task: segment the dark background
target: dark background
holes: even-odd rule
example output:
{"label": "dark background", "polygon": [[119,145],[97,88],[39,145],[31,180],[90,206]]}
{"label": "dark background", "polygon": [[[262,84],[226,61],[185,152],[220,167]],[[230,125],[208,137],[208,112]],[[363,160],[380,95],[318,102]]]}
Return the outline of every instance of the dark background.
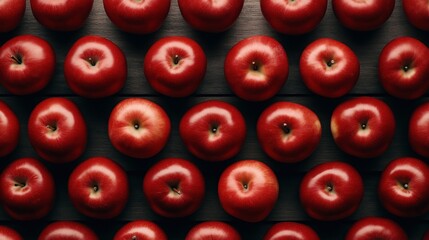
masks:
{"label": "dark background", "polygon": [[[172,1],[169,14],[162,28],[154,34],[141,36],[123,33],[112,24],[105,14],[101,0],[95,0],[93,9],[85,26],[79,31],[68,33],[53,32],[42,27],[33,17],[28,0],[25,16],[18,29],[6,34],[0,34],[0,44],[15,36],[23,34],[34,34],[48,40],[56,50],[57,64],[55,76],[49,85],[38,94],[22,97],[14,96],[0,88],[0,99],[8,104],[19,117],[22,133],[18,148],[11,154],[0,161],[0,170],[15,159],[28,156],[40,159],[33,150],[27,138],[26,126],[30,112],[37,103],[46,97],[61,96],[69,98],[78,105],[86,120],[89,132],[89,141],[84,155],[75,162],[62,165],[54,165],[42,160],[55,176],[57,194],[54,208],[48,216],[39,221],[21,222],[13,221],[0,209],[0,224],[12,226],[28,239],[34,239],[48,223],[58,220],[78,220],[95,230],[101,239],[111,239],[116,231],[126,222],[137,219],[151,219],[163,228],[171,239],[183,239],[190,228],[201,221],[210,220],[226,221],[236,227],[244,239],[261,239],[270,226],[281,221],[297,221],[307,224],[315,229],[322,239],[342,239],[353,222],[365,216],[384,216],[399,222],[411,239],[419,239],[429,227],[429,215],[410,219],[401,219],[389,214],[381,207],[377,195],[377,186],[380,173],[389,161],[400,156],[418,156],[410,149],[407,136],[409,116],[416,107],[427,100],[426,96],[414,101],[399,100],[386,95],[378,80],[377,73],[378,56],[384,45],[396,37],[408,35],[417,38],[429,46],[429,34],[414,28],[406,20],[400,0],[396,0],[396,6],[390,19],[379,30],[368,32],[353,32],[342,27],[333,14],[330,2],[325,16],[317,30],[302,36],[286,36],[273,31],[263,17],[257,0],[246,0],[243,10],[236,23],[230,30],[219,34],[209,34],[195,31],[185,23],[180,13],[176,0]],[[223,61],[228,50],[239,40],[257,34],[269,35],[281,42],[288,54],[290,65],[290,72],[288,80],[278,95],[267,101],[256,103],[243,101],[234,96],[226,83],[223,73]],[[247,125],[247,137],[245,145],[239,155],[228,161],[220,163],[209,163],[195,158],[186,151],[178,134],[178,127],[181,116],[194,104],[209,99],[224,100],[236,106],[244,114]],[[333,142],[329,127],[331,113],[337,105],[347,99],[363,95],[377,97],[387,102],[394,112],[397,123],[395,138],[388,151],[380,157],[366,160],[353,158],[341,152]],[[79,38],[89,34],[101,35],[115,42],[125,53],[128,63],[128,77],[125,87],[115,96],[99,100],[90,100],[74,95],[67,86],[63,74],[64,59],[72,44]],[[268,158],[262,151],[256,139],[256,121],[261,112],[268,106],[277,101],[291,101],[303,104],[317,113],[323,128],[321,144],[310,158],[298,164],[279,164]],[[173,99],[159,95],[148,85],[142,70],[143,59],[148,48],[162,36],[183,35],[192,38],[202,45],[209,60],[205,79],[195,94],[184,99]],[[313,220],[306,215],[299,202],[298,191],[300,180],[311,167],[321,163],[334,160],[340,160],[351,164],[357,168],[364,179],[365,189],[364,199],[357,212],[350,217],[338,222],[322,222]],[[67,178],[76,165],[91,156],[105,156],[114,160],[124,167],[128,173],[131,193],[126,209],[119,217],[107,221],[93,220],[78,213],[72,206],[67,195]],[[116,151],[111,145],[107,137],[107,123],[110,112],[117,102],[127,97],[141,97],[150,99],[163,106],[173,122],[171,137],[164,150],[154,158],[143,160],[129,158]],[[241,159],[258,159],[268,164],[276,172],[280,185],[280,196],[274,209],[266,220],[255,224],[245,223],[229,216],[221,209],[217,196],[217,181],[223,169],[230,164]],[[182,219],[168,219],[158,216],[151,211],[142,193],[142,180],[147,169],[157,161],[166,157],[180,157],[188,159],[198,165],[206,177],[206,195],[203,207],[192,216]],[[342,41],[352,48],[360,59],[361,73],[358,83],[349,95],[338,99],[326,99],[310,93],[300,79],[298,65],[301,52],[311,42],[322,37],[329,37]]]}

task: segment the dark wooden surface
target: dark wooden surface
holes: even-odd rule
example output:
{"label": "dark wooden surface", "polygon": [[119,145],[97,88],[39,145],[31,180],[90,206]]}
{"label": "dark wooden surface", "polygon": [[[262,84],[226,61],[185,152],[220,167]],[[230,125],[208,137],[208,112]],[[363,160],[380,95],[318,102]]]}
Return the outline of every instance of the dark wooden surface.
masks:
{"label": "dark wooden surface", "polygon": [[[33,96],[17,97],[0,88],[0,100],[7,102],[18,116],[21,124],[22,135],[17,150],[0,161],[0,169],[15,159],[26,156],[37,157],[27,138],[26,125],[31,110],[42,99],[53,96],[64,96],[74,101],[80,108],[86,120],[89,131],[89,142],[84,155],[75,162],[63,165],[54,165],[44,162],[55,176],[57,193],[54,209],[47,217],[39,221],[29,222],[14,222],[0,209],[0,223],[14,227],[28,239],[34,239],[49,222],[57,220],[73,220],[80,221],[94,229],[101,239],[111,239],[117,229],[127,222],[136,219],[149,219],[159,223],[171,239],[183,239],[189,229],[200,221],[211,220],[227,221],[239,230],[244,239],[261,239],[269,227],[280,221],[299,221],[312,226],[323,239],[342,239],[353,222],[365,216],[383,216],[393,219],[402,225],[411,239],[421,239],[422,234],[429,228],[429,215],[411,219],[400,219],[389,214],[381,207],[376,193],[379,175],[388,162],[395,158],[403,156],[418,156],[412,152],[408,144],[407,131],[409,116],[415,107],[429,99],[425,97],[414,101],[397,100],[386,95],[378,81],[377,74],[378,55],[385,44],[396,37],[408,35],[419,39],[429,46],[429,34],[414,28],[406,21],[400,0],[398,0],[392,16],[383,27],[373,32],[361,33],[348,30],[342,27],[333,14],[330,3],[326,15],[318,28],[311,33],[301,36],[288,36],[275,33],[266,22],[261,13],[258,0],[246,0],[242,13],[234,26],[223,34],[208,34],[194,31],[183,21],[176,0],[172,1],[170,12],[162,28],[154,34],[140,36],[123,33],[112,24],[105,14],[101,0],[95,0],[94,6],[86,25],[80,31],[69,33],[60,33],[47,30],[38,24],[32,15],[28,0],[25,17],[19,28],[12,32],[0,35],[0,44],[15,36],[23,34],[34,34],[46,39],[54,46],[58,60],[55,77],[46,89]],[[223,75],[223,60],[228,50],[238,41],[256,34],[270,35],[281,42],[286,50],[290,61],[290,76],[278,96],[264,102],[252,103],[241,100],[234,96],[227,85]],[[186,110],[197,103],[209,99],[217,99],[229,102],[236,106],[245,116],[248,131],[245,145],[239,155],[226,162],[218,163],[209,163],[196,159],[187,152],[178,134],[179,120]],[[386,101],[395,113],[397,127],[394,141],[388,151],[379,158],[365,160],[353,158],[341,152],[333,142],[329,127],[330,116],[335,106],[347,99],[365,95],[374,96]],[[66,85],[63,74],[64,58],[72,44],[79,38],[89,34],[101,35],[114,41],[125,53],[128,61],[128,77],[126,85],[120,93],[113,97],[100,100],[89,100],[74,95]],[[267,157],[260,148],[256,138],[256,120],[265,107],[276,101],[291,101],[303,104],[314,110],[321,120],[323,129],[321,144],[310,158],[301,163],[291,165],[277,163]],[[145,80],[142,69],[143,60],[146,50],[159,38],[174,35],[184,35],[192,38],[201,44],[208,58],[208,67],[206,77],[197,92],[190,97],[176,100],[161,96],[153,91]],[[131,194],[126,210],[117,218],[107,221],[97,221],[84,217],[75,211],[67,196],[67,180],[70,173],[77,164],[89,156],[108,156],[124,167],[129,175]],[[349,162],[358,169],[364,179],[365,187],[364,199],[358,211],[349,218],[336,222],[321,222],[310,219],[299,204],[298,191],[300,180],[310,168],[320,163],[334,160]],[[170,139],[164,150],[154,158],[143,160],[129,158],[114,150],[107,137],[107,122],[111,109],[122,99],[135,96],[149,98],[164,107],[172,121],[172,131]],[[265,221],[255,224],[244,223],[229,216],[221,209],[217,196],[217,181],[223,169],[233,162],[242,159],[257,159],[267,163],[277,174],[280,184],[280,197],[273,211]],[[168,219],[157,216],[149,208],[142,192],[142,179],[147,169],[158,160],[167,157],[183,157],[196,163],[206,176],[206,196],[202,209],[186,219]],[[299,56],[307,44],[321,37],[330,37],[344,42],[354,50],[361,62],[361,75],[357,84],[350,94],[340,99],[326,99],[316,96],[308,91],[300,78],[298,68]]]}

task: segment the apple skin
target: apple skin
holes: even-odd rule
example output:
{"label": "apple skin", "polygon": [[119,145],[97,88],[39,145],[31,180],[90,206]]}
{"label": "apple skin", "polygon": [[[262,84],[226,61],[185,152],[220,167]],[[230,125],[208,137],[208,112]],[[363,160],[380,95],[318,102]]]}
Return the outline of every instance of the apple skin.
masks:
{"label": "apple skin", "polygon": [[390,219],[379,217],[366,217],[361,219],[354,223],[347,233],[345,240],[360,240],[383,239],[408,240],[407,236],[403,229],[396,223]]}
{"label": "apple skin", "polygon": [[276,175],[266,164],[256,160],[242,160],[232,164],[225,169],[219,178],[218,187],[218,195],[222,207],[227,213],[236,218],[246,222],[259,222],[265,219],[270,213],[274,207],[278,199],[279,187]]}
{"label": "apple skin", "polygon": [[388,105],[381,100],[371,97],[357,97],[346,101],[338,105],[333,111],[331,119],[331,129],[332,135],[337,146],[343,151],[355,157],[362,158],[373,158],[382,155],[389,147],[394,137],[396,124],[393,113]]}
{"label": "apple skin", "polygon": [[28,122],[28,139],[38,155],[47,161],[54,163],[64,163],[73,161],[80,157],[86,149],[87,139],[87,129],[85,121],[78,107],[70,100],[60,97],[52,97],[39,102],[31,113]]}
{"label": "apple skin", "polygon": [[429,31],[429,4],[424,0],[402,0],[402,4],[403,10],[406,16],[408,21],[415,27],[421,30],[428,31]]}
{"label": "apple skin", "polygon": [[391,161],[382,172],[379,182],[378,189],[378,195],[381,203],[386,210],[392,214],[401,217],[407,217],[409,218],[423,215],[429,211],[429,190],[427,187],[429,184],[429,166],[424,162],[418,159],[410,157],[402,157]]}
{"label": "apple skin", "polygon": [[349,0],[332,0],[332,5],[333,11],[339,22],[344,26],[352,30],[359,31],[370,31],[375,30],[381,27],[389,18],[393,12],[395,5],[395,0],[377,0],[371,1]]}
{"label": "apple skin", "polygon": [[207,221],[198,224],[191,228],[185,238],[185,240],[241,240],[240,234],[230,225],[226,223],[217,221]]}
{"label": "apple skin", "polygon": [[92,9],[93,4],[94,0],[62,0],[58,1],[36,0],[30,0],[31,8],[33,15],[40,24],[47,28],[51,30],[58,31],[74,31],[80,29],[84,24],[90,13]]}
{"label": "apple skin", "polygon": [[110,219],[119,215],[125,207],[128,200],[129,192],[129,185],[126,173],[120,165],[105,157],[92,157],[81,163],[75,168],[69,177],[68,184],[68,192],[71,201],[76,210],[82,214],[92,218],[101,219]]}
{"label": "apple skin", "polygon": [[271,37],[259,35],[249,37],[238,42],[228,51],[224,64],[224,73],[228,84],[232,91],[239,97],[248,101],[264,101],[274,96],[283,86],[287,79],[289,72],[288,57],[283,47],[278,41]]}
{"label": "apple skin", "polygon": [[161,39],[154,43],[149,49],[145,56],[143,67],[145,77],[154,90],[162,94],[171,97],[185,97],[190,95],[195,92],[204,78],[207,66],[207,60],[204,51],[197,42],[187,37],[177,36],[169,36]]}
{"label": "apple skin", "polygon": [[54,50],[50,44],[46,40],[33,35],[27,34],[14,37],[2,45],[0,49],[0,84],[11,93],[17,95],[26,95],[35,93],[43,89],[51,80],[54,74],[56,59]]}
{"label": "apple skin", "polygon": [[429,50],[423,42],[411,37],[397,37],[386,44],[379,55],[378,66],[379,79],[381,84],[388,94],[401,99],[415,99],[424,95],[429,89],[429,83],[428,79],[429,71]]}
{"label": "apple skin", "polygon": [[78,222],[68,221],[58,221],[50,224],[45,227],[39,235],[38,240],[97,240],[99,239],[95,233],[91,229],[84,225]]}
{"label": "apple skin", "polygon": [[269,0],[261,0],[260,3],[261,10],[263,15],[272,28],[276,31],[284,34],[295,35],[299,35],[308,33],[314,30],[322,20],[327,9],[328,1],[326,0],[289,0],[285,1]]}
{"label": "apple skin", "polygon": [[257,137],[260,145],[265,153],[271,158],[277,161],[287,163],[295,163],[303,160],[309,157],[316,149],[320,142],[322,132],[320,120],[314,112],[303,105],[291,102],[282,101],[274,103],[265,109],[259,117],[257,124]]}
{"label": "apple skin", "polygon": [[3,157],[9,154],[15,150],[19,142],[20,136],[20,127],[19,120],[16,115],[10,107],[4,102],[0,100],[0,157]]}
{"label": "apple skin", "polygon": [[124,85],[127,77],[127,62],[124,53],[116,44],[109,40],[100,36],[92,35],[87,35],[77,40],[70,49],[65,59],[64,66],[64,75],[68,85],[73,92],[81,96],[88,98],[101,98],[113,95],[120,91]]}
{"label": "apple skin", "polygon": [[167,16],[171,5],[171,0],[147,0],[143,1],[125,0],[103,0],[104,9],[111,22],[121,30],[125,32],[137,34],[147,34],[155,32],[161,27]]}
{"label": "apple skin", "polygon": [[429,240],[429,230],[427,230],[424,234],[424,235],[422,239],[423,240]]}
{"label": "apple skin", "polygon": [[320,238],[314,230],[308,226],[304,224],[292,222],[280,222],[273,225],[264,236],[264,240],[280,240],[284,239],[299,240],[319,240]]}
{"label": "apple skin", "polygon": [[0,226],[0,239],[5,240],[23,240],[22,236],[16,231],[13,229],[9,227],[4,226]]}
{"label": "apple skin", "polygon": [[411,147],[415,152],[424,157],[429,158],[429,140],[427,137],[429,134],[429,102],[422,104],[415,109],[411,115],[409,122],[408,135],[409,143]]}
{"label": "apple skin", "polygon": [[46,216],[51,210],[54,203],[55,189],[53,177],[47,168],[37,160],[32,158],[20,158],[9,164],[3,171],[0,176],[0,199],[6,213],[14,219],[21,221],[27,221],[40,219]]}
{"label": "apple skin", "polygon": [[0,27],[0,33],[10,32],[11,31],[15,29],[20,23],[22,19],[25,12],[26,6],[26,0],[3,0],[0,4],[0,22],[2,23]]}
{"label": "apple skin", "polygon": [[114,240],[131,240],[135,239],[150,240],[168,240],[167,236],[163,230],[156,224],[150,221],[144,220],[136,220],[130,222],[126,224],[117,231],[113,239]]}
{"label": "apple skin", "polygon": [[217,100],[210,100],[198,104],[189,109],[183,116],[180,122],[179,131],[180,136],[188,150],[195,156],[200,159],[208,161],[223,161],[231,158],[239,153],[245,141],[246,135],[246,123],[243,116],[239,110],[231,104]]}
{"label": "apple skin", "polygon": [[128,156],[136,158],[149,158],[154,156],[162,150],[168,141],[171,129],[171,125],[170,120],[166,112],[157,104],[149,100],[141,98],[127,98],[118,103],[111,112],[108,124],[108,132],[109,138],[113,146],[120,152]]}
{"label": "apple skin", "polygon": [[346,218],[353,214],[358,208],[363,197],[364,193],[363,181],[358,171],[350,165],[339,161],[326,162],[313,167],[304,177],[301,182],[299,195],[301,204],[308,215],[316,220],[325,221],[334,221]]}
{"label": "apple skin", "polygon": [[190,26],[199,31],[216,33],[223,32],[231,28],[239,16],[242,10],[244,4],[244,0],[232,0],[210,1],[178,0],[179,9],[184,19]]}
{"label": "apple skin", "polygon": [[301,77],[306,86],[314,93],[324,97],[333,98],[341,97],[350,92],[357,82],[360,74],[360,62],[353,50],[343,43],[330,38],[320,38],[309,44],[303,51],[300,58],[299,68]]}
{"label": "apple skin", "polygon": [[197,211],[200,207],[202,205],[205,193],[205,182],[204,177],[199,169],[192,162],[179,158],[167,158],[158,162],[149,169],[145,175],[143,181],[143,192],[152,210],[156,213],[164,217],[171,218],[179,218],[186,217]]}

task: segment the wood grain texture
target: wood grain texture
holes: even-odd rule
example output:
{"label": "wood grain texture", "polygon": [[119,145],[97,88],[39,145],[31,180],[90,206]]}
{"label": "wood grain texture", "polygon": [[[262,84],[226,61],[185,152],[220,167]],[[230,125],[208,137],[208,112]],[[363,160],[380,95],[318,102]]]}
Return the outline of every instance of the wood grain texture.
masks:
{"label": "wood grain texture", "polygon": [[[378,81],[377,72],[378,55],[385,44],[397,36],[408,35],[419,39],[429,46],[429,34],[411,27],[405,19],[400,0],[398,0],[392,16],[382,28],[368,33],[358,33],[343,28],[335,18],[330,3],[323,21],[314,32],[301,36],[288,36],[275,33],[269,26],[261,14],[258,0],[247,0],[237,23],[227,32],[219,34],[207,34],[192,30],[184,21],[178,8],[177,1],[173,0],[168,18],[161,29],[154,34],[139,36],[121,32],[111,23],[105,14],[101,0],[95,0],[94,7],[86,24],[81,30],[70,33],[58,33],[47,30],[38,24],[32,15],[28,0],[25,17],[19,28],[7,34],[0,34],[0,44],[15,36],[23,34],[34,34],[46,39],[53,45],[57,56],[57,66],[54,79],[43,91],[32,96],[16,97],[0,88],[0,100],[6,102],[18,115],[22,130],[19,146],[14,152],[0,161],[0,169],[15,159],[26,156],[37,157],[28,140],[26,131],[28,118],[34,106],[43,99],[52,96],[64,96],[75,102],[81,110],[87,123],[89,131],[88,145],[84,155],[75,162],[63,165],[55,165],[44,162],[55,176],[57,193],[54,209],[45,219],[32,222],[14,222],[0,209],[0,224],[10,225],[25,235],[25,239],[34,239],[48,222],[59,220],[73,220],[80,221],[93,228],[102,239],[111,239],[117,229],[127,222],[136,219],[150,219],[156,221],[167,233],[171,239],[183,239],[189,229],[199,222],[207,220],[220,220],[229,222],[239,230],[244,239],[261,239],[270,226],[279,221],[299,221],[312,226],[323,239],[342,239],[353,222],[362,217],[374,215],[392,218],[401,224],[412,239],[421,239],[423,232],[429,229],[429,215],[413,219],[401,219],[388,214],[379,204],[376,192],[379,174],[392,159],[403,156],[419,157],[409,147],[407,133],[409,116],[416,106],[429,100],[425,97],[414,101],[401,101],[386,95]],[[233,95],[226,83],[223,73],[224,58],[229,49],[240,40],[256,34],[272,36],[282,43],[287,52],[290,63],[290,73],[287,82],[275,98],[260,103],[250,103],[239,99]],[[198,103],[210,99],[223,100],[236,106],[245,117],[248,131],[245,144],[241,152],[230,161],[219,163],[207,163],[193,157],[186,150],[178,133],[179,122],[186,110]],[[394,140],[388,151],[378,158],[365,160],[353,158],[341,152],[333,142],[329,126],[331,113],[336,106],[347,99],[365,95],[375,96],[386,102],[393,109],[397,123],[397,127]],[[79,38],[89,34],[101,35],[115,42],[126,54],[128,65],[128,77],[125,87],[116,96],[100,100],[89,100],[74,95],[67,86],[63,74],[64,59],[72,44]],[[316,112],[322,123],[323,130],[321,144],[313,155],[302,163],[292,165],[276,163],[263,153],[256,138],[256,122],[261,112],[268,106],[277,101],[291,101],[303,104]],[[362,175],[365,185],[365,196],[359,210],[352,216],[342,221],[328,223],[311,220],[303,211],[298,198],[299,183],[305,173],[315,165],[332,160],[346,161],[356,167]],[[205,79],[195,94],[184,99],[171,99],[155,93],[147,83],[142,70],[143,58],[149,47],[162,36],[183,35],[192,38],[201,44],[207,55],[208,67]],[[118,218],[107,221],[96,221],[80,215],[72,206],[67,194],[67,178],[76,165],[91,156],[107,156],[122,165],[129,175],[131,194],[126,210]],[[267,163],[277,174],[280,184],[280,196],[274,210],[264,222],[253,224],[241,222],[229,216],[221,209],[217,196],[217,181],[223,169],[233,162],[242,159],[257,159]],[[142,193],[142,180],[147,169],[157,161],[166,157],[181,157],[190,160],[199,166],[206,177],[206,196],[202,208],[190,217],[178,220],[159,217],[149,209]],[[107,123],[110,112],[117,102],[127,97],[145,97],[161,105],[169,115],[172,123],[172,132],[167,145],[161,153],[151,159],[143,160],[126,157],[115,150],[107,138]],[[338,99],[327,99],[315,96],[308,91],[299,76],[298,65],[301,52],[311,42],[322,37],[330,37],[344,42],[354,50],[361,62],[361,74],[358,83],[348,96]]]}

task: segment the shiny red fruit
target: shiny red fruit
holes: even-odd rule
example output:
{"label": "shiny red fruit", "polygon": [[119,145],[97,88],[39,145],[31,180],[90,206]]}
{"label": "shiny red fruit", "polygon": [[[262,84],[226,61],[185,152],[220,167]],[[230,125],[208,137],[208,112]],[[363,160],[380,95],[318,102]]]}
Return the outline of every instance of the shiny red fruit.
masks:
{"label": "shiny red fruit", "polygon": [[426,136],[429,136],[429,103],[424,103],[415,109],[412,114],[409,121],[408,132],[408,137],[411,148],[417,153],[424,157],[429,158],[429,138]]}
{"label": "shiny red fruit", "polygon": [[425,0],[402,0],[402,4],[403,10],[406,16],[408,21],[415,27],[421,30],[428,31],[429,31],[429,5],[427,1]]}
{"label": "shiny red fruit", "polygon": [[150,221],[144,220],[136,220],[130,222],[126,224],[117,231],[113,239],[114,240],[140,240],[138,239],[145,240],[167,240],[167,236],[163,230],[156,224]]}
{"label": "shiny red fruit", "polygon": [[0,33],[9,32],[15,29],[20,23],[22,19],[25,12],[26,6],[26,0],[3,0],[0,4]]}
{"label": "shiny red fruit", "polygon": [[232,226],[228,224],[223,222],[213,221],[203,222],[198,224],[191,228],[186,236],[185,240],[241,240],[241,236]]}
{"label": "shiny red fruit", "polygon": [[0,226],[0,239],[5,240],[23,240],[22,236],[19,233],[13,229],[5,226]]}
{"label": "shiny red fruit", "polygon": [[383,239],[388,240],[392,239],[397,240],[408,240],[407,236],[403,229],[396,223],[390,219],[379,217],[366,217],[359,220],[348,230],[345,240],[364,240]]}
{"label": "shiny red fruit", "polygon": [[37,240],[97,240],[99,239],[95,233],[91,229],[84,225],[80,223],[71,221],[58,221],[50,224],[45,227],[40,234]]}
{"label": "shiny red fruit", "polygon": [[311,228],[305,224],[292,222],[279,222],[271,227],[265,235],[263,240],[318,240],[320,239],[316,232]]}
{"label": "shiny red fruit", "polygon": [[20,134],[20,127],[19,120],[15,114],[9,106],[4,102],[0,100],[0,157],[3,157],[9,154],[16,149],[19,142]]}

